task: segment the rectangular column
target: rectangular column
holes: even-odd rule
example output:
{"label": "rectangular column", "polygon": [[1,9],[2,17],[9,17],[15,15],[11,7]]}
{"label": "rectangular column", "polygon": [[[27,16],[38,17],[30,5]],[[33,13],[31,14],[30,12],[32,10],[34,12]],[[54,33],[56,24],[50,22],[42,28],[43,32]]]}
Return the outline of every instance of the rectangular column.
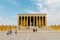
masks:
{"label": "rectangular column", "polygon": [[38,17],[36,15],[36,26],[38,26]]}
{"label": "rectangular column", "polygon": [[41,26],[41,22],[40,17],[39,15],[39,26]]}
{"label": "rectangular column", "polygon": [[27,28],[28,26],[28,15],[27,17]]}
{"label": "rectangular column", "polygon": [[25,26],[27,26],[27,16],[25,16]]}
{"label": "rectangular column", "polygon": [[25,15],[25,26],[27,26],[27,17]]}
{"label": "rectangular column", "polygon": [[18,25],[19,27],[18,28],[22,27],[21,26],[21,16],[19,16],[18,19]]}
{"label": "rectangular column", "polygon": [[19,18],[19,26],[21,26],[21,15]]}
{"label": "rectangular column", "polygon": [[19,16],[18,19],[18,26],[20,26],[19,23]]}
{"label": "rectangular column", "polygon": [[42,26],[44,26],[43,19],[43,15],[42,18]]}
{"label": "rectangular column", "polygon": [[21,17],[21,27],[22,25],[22,15]]}
{"label": "rectangular column", "polygon": [[[32,22],[32,27],[34,23],[35,22]],[[33,19],[31,20],[35,21]],[[31,17],[33,18],[33,16]]]}
{"label": "rectangular column", "polygon": [[39,16],[40,20],[40,25],[41,27],[42,22],[40,17]]}
{"label": "rectangular column", "polygon": [[22,17],[22,28],[24,24],[23,16]]}
{"label": "rectangular column", "polygon": [[31,25],[31,15],[30,17],[30,27]]}
{"label": "rectangular column", "polygon": [[35,17],[35,27],[36,25],[36,15]]}
{"label": "rectangular column", "polygon": [[47,26],[47,20],[45,16],[45,26]]}
{"label": "rectangular column", "polygon": [[39,15],[38,17],[38,27],[39,25]]}
{"label": "rectangular column", "polygon": [[26,15],[25,17],[25,24],[26,28],[28,24],[28,20]]}
{"label": "rectangular column", "polygon": [[43,26],[45,26],[45,16],[43,16]]}
{"label": "rectangular column", "polygon": [[40,26],[42,26],[42,16],[40,16]]}
{"label": "rectangular column", "polygon": [[35,15],[33,18],[33,26],[35,26]]}
{"label": "rectangular column", "polygon": [[24,17],[24,27],[25,25],[25,15]]}

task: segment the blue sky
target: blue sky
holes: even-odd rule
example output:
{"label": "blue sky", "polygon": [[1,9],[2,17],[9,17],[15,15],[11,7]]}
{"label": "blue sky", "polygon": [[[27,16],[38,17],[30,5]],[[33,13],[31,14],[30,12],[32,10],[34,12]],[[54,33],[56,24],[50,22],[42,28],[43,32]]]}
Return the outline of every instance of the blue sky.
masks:
{"label": "blue sky", "polygon": [[4,25],[8,24],[7,25],[11,24],[9,25],[17,25],[17,18],[19,13],[24,13],[22,14],[27,13],[39,13],[37,14],[42,13],[46,13],[47,15],[47,21],[48,25],[55,24],[60,24],[60,17],[59,19],[60,15],[60,0],[0,0],[0,25],[4,24]]}

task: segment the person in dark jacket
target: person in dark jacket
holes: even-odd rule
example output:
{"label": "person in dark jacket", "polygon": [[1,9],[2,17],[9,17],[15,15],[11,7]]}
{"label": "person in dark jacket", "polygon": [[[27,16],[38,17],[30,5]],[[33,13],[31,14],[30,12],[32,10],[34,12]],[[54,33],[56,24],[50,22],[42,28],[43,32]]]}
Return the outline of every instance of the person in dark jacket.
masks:
{"label": "person in dark jacket", "polygon": [[35,32],[35,29],[33,29],[33,32]]}

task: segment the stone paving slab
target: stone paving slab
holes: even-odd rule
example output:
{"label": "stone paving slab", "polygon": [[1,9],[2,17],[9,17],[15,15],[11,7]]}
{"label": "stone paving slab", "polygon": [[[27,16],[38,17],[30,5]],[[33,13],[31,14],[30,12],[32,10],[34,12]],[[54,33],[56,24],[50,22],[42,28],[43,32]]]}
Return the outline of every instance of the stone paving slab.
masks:
{"label": "stone paving slab", "polygon": [[51,31],[49,32],[45,31],[41,32],[42,31],[38,32],[21,32],[21,31],[16,34],[14,32],[10,35],[7,35],[7,31],[0,31],[0,40],[60,40],[60,32],[55,32]]}

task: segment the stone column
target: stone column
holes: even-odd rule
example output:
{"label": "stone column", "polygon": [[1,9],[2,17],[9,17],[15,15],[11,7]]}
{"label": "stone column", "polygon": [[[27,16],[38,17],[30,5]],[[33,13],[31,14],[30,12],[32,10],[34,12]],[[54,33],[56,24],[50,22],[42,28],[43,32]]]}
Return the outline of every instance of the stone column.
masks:
{"label": "stone column", "polygon": [[45,16],[45,26],[47,26],[47,20]]}
{"label": "stone column", "polygon": [[25,27],[27,23],[27,17],[25,15]]}
{"label": "stone column", "polygon": [[21,26],[21,15],[19,18],[19,26]]}
{"label": "stone column", "polygon": [[25,15],[24,17],[24,27],[25,25]]}
{"label": "stone column", "polygon": [[28,15],[27,17],[27,28],[28,26]]}
{"label": "stone column", "polygon": [[42,18],[42,26],[44,26],[43,21],[43,15]]}
{"label": "stone column", "polygon": [[22,25],[22,15],[21,17],[21,27]]}
{"label": "stone column", "polygon": [[41,23],[40,19],[40,15],[39,17],[39,27],[40,26],[41,26],[40,22]]}
{"label": "stone column", "polygon": [[38,17],[36,15],[36,26],[38,26]]}
{"label": "stone column", "polygon": [[31,15],[30,17],[30,27],[31,25]]}
{"label": "stone column", "polygon": [[18,25],[19,27],[18,28],[22,27],[21,26],[21,21],[20,17],[22,16],[19,16],[18,19]]}
{"label": "stone column", "polygon": [[19,16],[18,19],[18,26],[20,26],[19,23]]}
{"label": "stone column", "polygon": [[45,16],[43,17],[43,21],[44,27],[46,25],[45,20],[46,22]]}
{"label": "stone column", "polygon": [[33,24],[35,27],[35,16],[33,16]]}

